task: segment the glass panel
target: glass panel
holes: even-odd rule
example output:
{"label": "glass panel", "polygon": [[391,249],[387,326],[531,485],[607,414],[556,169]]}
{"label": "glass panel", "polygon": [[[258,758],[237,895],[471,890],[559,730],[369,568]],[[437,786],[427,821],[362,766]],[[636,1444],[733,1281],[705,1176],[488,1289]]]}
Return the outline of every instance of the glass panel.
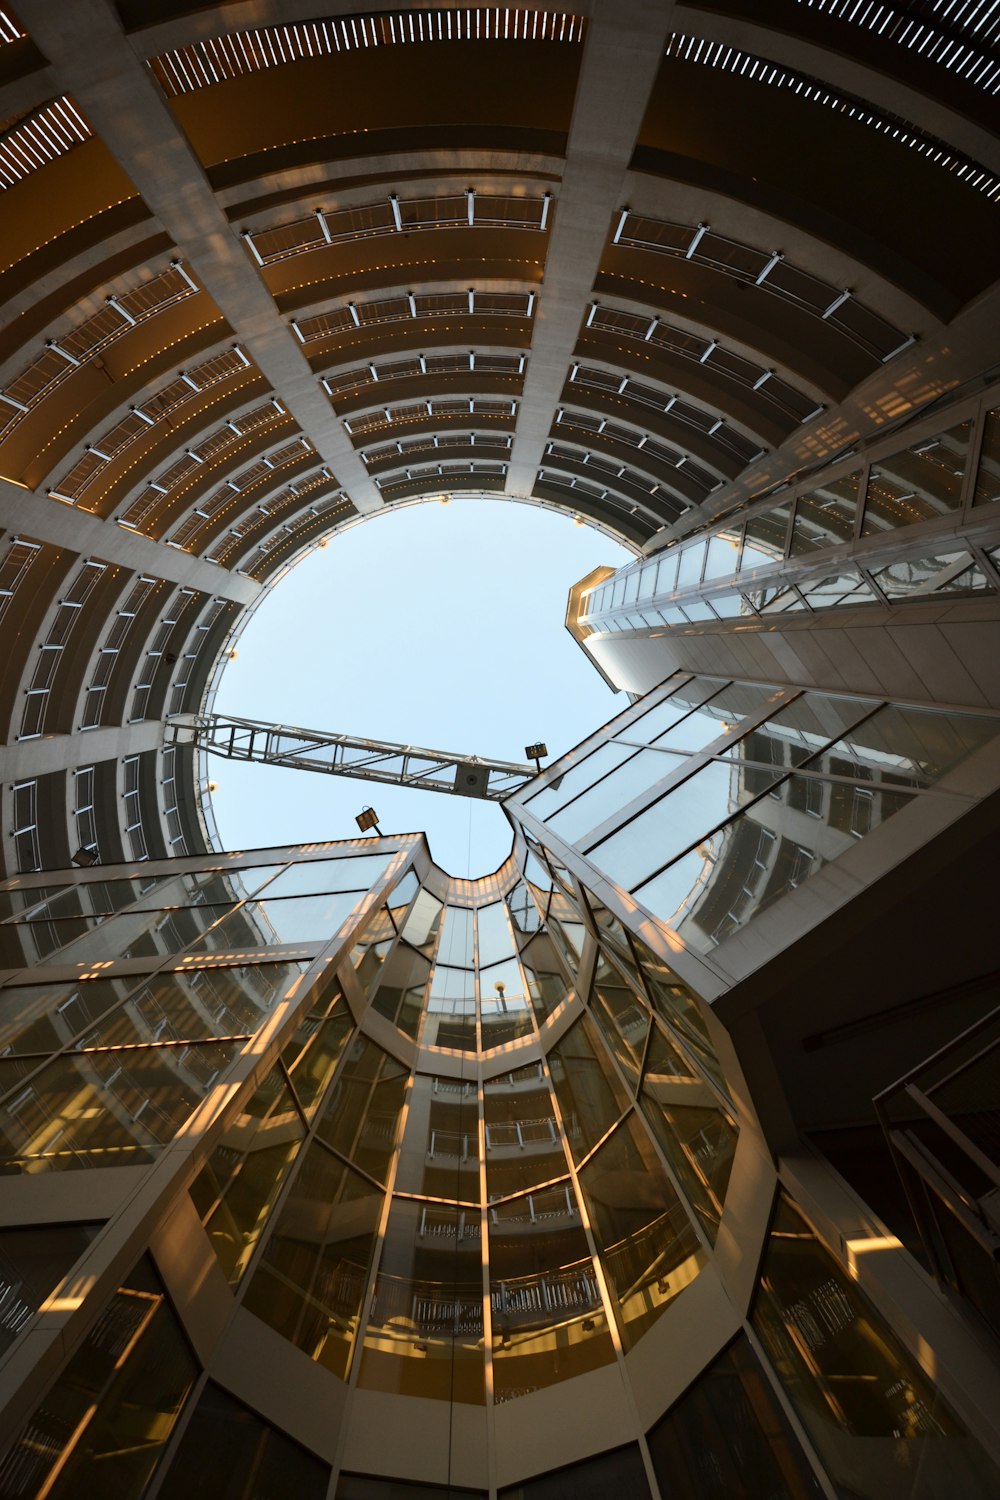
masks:
{"label": "glass panel", "polygon": [[637,1085],[650,1022],[649,1013],[613,966],[600,953],[593,983],[591,1011],[608,1045],[618,1059],[633,1092]]}
{"label": "glass panel", "polygon": [[421,889],[414,902],[401,931],[402,936],[414,947],[421,950],[432,957],[440,925],[443,908],[442,903],[425,889]]}
{"label": "glass panel", "polygon": [[337,987],[324,999],[316,998],[283,1051],[282,1060],[290,1074],[296,1098],[307,1118],[311,1118],[317,1104],[322,1099],[354,1024],[350,1010]]}
{"label": "glass panel", "polygon": [[507,898],[508,906],[518,944],[522,946],[526,938],[539,931],[543,923],[534,900],[525,882],[519,882]]}
{"label": "glass panel", "polygon": [[588,755],[526,799],[526,804],[537,818],[544,818],[549,811],[562,806],[573,797],[592,785],[631,756],[635,751],[608,742]]}
{"label": "glass panel", "polygon": [[654,1027],[640,1098],[641,1108],[690,1205],[695,1209],[710,1240],[714,1243],[722,1211],[737,1141],[737,1130],[721,1109],[713,1090],[694,1072],[687,1058]]}
{"label": "glass panel", "polygon": [[359,1384],[364,1388],[479,1405],[484,1402],[483,1286],[480,1211],[396,1199],[391,1206],[361,1362]]}
{"label": "glass panel", "polygon": [[722,748],[719,753],[776,766],[797,766],[871,712],[873,701],[813,693],[803,693],[771,715],[765,723],[748,732],[732,750]]}
{"label": "glass panel", "polygon": [[887,704],[826,750],[810,767],[842,775],[871,777],[875,781],[887,781],[902,785],[930,786],[974,751],[1000,734],[1000,716],[951,713]]}
{"label": "glass panel", "polygon": [[529,995],[539,1026],[549,1016],[553,1014],[568,996],[569,992],[559,967],[553,943],[548,933],[541,932],[526,945],[522,952],[521,959],[528,987]]}
{"label": "glass panel", "polygon": [[328,1466],[210,1381],[199,1398],[157,1495],[163,1500],[188,1500],[200,1494],[214,1496],[221,1500],[259,1500],[272,1495],[294,1496],[296,1500],[325,1500],[330,1474]]}
{"label": "glass panel", "polygon": [[707,701],[725,685],[720,679],[692,678],[679,683],[666,698],[644,712],[632,722],[617,729],[616,736],[624,742],[651,745],[694,708]]}
{"label": "glass panel", "polygon": [[449,969],[439,964],[434,967],[429,996],[424,1014],[420,1039],[423,1045],[445,1047],[456,1050],[475,1050],[477,1042],[475,979],[473,970]]}
{"label": "glass panel", "polygon": [[672,1500],[809,1500],[823,1496],[822,1490],[759,1363],[745,1338],[741,1337],[720,1356],[648,1434],[650,1454],[663,1495]]}
{"label": "glass panel", "polygon": [[98,1224],[52,1225],[0,1229],[0,1357],[4,1354],[84,1252],[100,1228]]}
{"label": "glass panel", "polygon": [[46,1500],[75,1500],[100,1494],[100,1500],[130,1500],[143,1494],[166,1445],[180,1410],[196,1378],[197,1366],[151,1265],[145,1258],[123,1282],[32,1416],[20,1436],[0,1460],[0,1494],[23,1497],[45,1495]]}
{"label": "glass panel", "polygon": [[482,968],[512,956],[514,952],[513,940],[507,919],[505,902],[499,902],[477,909],[478,955],[479,966]]}
{"label": "glass panel", "polygon": [[437,956],[439,962],[451,966],[472,968],[474,964],[473,933],[473,909],[449,906],[445,909]]}
{"label": "glass panel", "polygon": [[134,1048],[123,1052],[98,1052],[58,1057],[0,1109],[0,1174],[140,1164],[151,1161],[160,1149],[168,1144],[241,1050],[242,1043],[202,1043],[189,1047]]}
{"label": "glass panel", "polygon": [[799,587],[806,604],[813,610],[835,607],[872,603],[875,598],[867,582],[856,573],[847,571],[812,582],[801,582]]}
{"label": "glass panel", "polygon": [[752,1320],[787,1395],[839,1492],[864,1500],[910,1500],[916,1493],[939,1500],[988,1500],[1000,1491],[1000,1473],[980,1448],[857,1286],[820,1242],[790,1200],[782,1196],[766,1252]]}
{"label": "glass panel", "polygon": [[634,892],[650,911],[676,929],[690,946],[705,952],[770,903],[792,889],[911,801],[910,795],[861,783],[839,783],[792,775],[722,829],[705,837],[697,847]]}
{"label": "glass panel", "polygon": [[299,1151],[306,1131],[279,1069],[275,1068],[242,1110],[227,1127],[190,1191],[224,1275],[235,1285],[243,1276],[278,1194]]}
{"label": "glass panel", "polygon": [[675,757],[656,749],[635,751],[629,759],[565,807],[547,817],[546,822],[568,842],[577,842],[632,801],[681,768],[684,757]]}
{"label": "glass panel", "polygon": [[714,761],[706,765],[626,824],[623,828],[597,844],[588,852],[591,859],[624,889],[633,889],[657,868],[679,854],[688,845],[695,844],[715,826],[733,813],[753,795],[725,761]]}
{"label": "glass panel", "polygon": [[501,1402],[515,1399],[557,1382],[613,1362],[615,1356],[595,1270],[570,1182],[492,1207],[488,1216],[495,1400]]}
{"label": "glass panel", "polygon": [[[133,957],[159,957],[182,950],[228,910],[228,905],[180,907],[165,911],[131,912],[105,918],[82,918],[62,919],[39,924],[37,937],[42,946],[36,950],[38,957],[63,965],[81,964]],[[22,927],[0,926],[0,939],[8,940],[18,933],[34,943],[33,923]],[[88,929],[80,937],[81,923]],[[58,949],[58,958],[51,958]]]}
{"label": "glass panel", "polygon": [[420,887],[415,872],[411,869],[398,882],[387,899],[387,906],[392,912],[395,918],[400,919]]}
{"label": "glass panel", "polygon": [[268,899],[307,895],[337,891],[354,891],[369,890],[384,874],[394,855],[380,854],[301,862],[288,868],[271,883],[263,894]]}
{"label": "glass panel", "polygon": [[532,1012],[520,966],[516,961],[512,960],[480,971],[480,997],[481,1045],[483,1050],[505,1045],[519,1037],[534,1033]]}
{"label": "glass panel", "polygon": [[316,1142],[308,1146],[266,1246],[248,1281],[243,1305],[316,1361],[344,1379],[366,1290],[384,1194]]}
{"label": "glass panel", "polygon": [[825,484],[797,499],[789,556],[794,557],[815,549],[835,546],[849,541],[853,538],[857,513],[860,470]]}
{"label": "glass panel", "polygon": [[410,1072],[367,1038],[358,1036],[340,1068],[333,1088],[323,1105],[316,1126],[317,1134],[331,1146],[372,1177],[384,1183],[394,1150],[398,1123]]}
{"label": "glass panel", "polygon": [[901,560],[873,573],[875,581],[890,600],[936,593],[973,593],[994,590],[968,551],[960,549]]}
{"label": "glass panel", "polygon": [[584,1017],[574,1025],[564,1038],[550,1050],[548,1059],[562,1117],[564,1136],[576,1162],[581,1161],[623,1114],[629,1103],[627,1091],[597,1038],[588,1019]]}
{"label": "glass panel", "polygon": [[480,1202],[479,1169],[479,1114],[476,1085],[471,1082],[416,1075],[413,1082],[396,1176],[398,1191],[475,1204]]}
{"label": "glass panel", "polygon": [[65,892],[70,892],[70,899],[78,899],[72,894],[78,889],[74,886],[44,885],[46,886],[15,886],[10,889],[0,891],[0,920],[25,912],[45,901],[60,897]]}
{"label": "glass panel", "polygon": [[695,994],[663,960],[637,938],[632,939],[641,972],[657,1013],[664,1022],[673,1037],[682,1043],[682,1049],[693,1055],[701,1069],[718,1083],[722,1083],[721,1069]]}
{"label": "glass panel", "polygon": [[54,985],[11,986],[0,990],[0,1050],[4,1055],[54,1051],[69,1041],[125,994],[133,979],[100,980]]}
{"label": "glass panel", "polygon": [[665,1306],[695,1278],[706,1258],[688,1216],[667,1178],[641,1124],[631,1114],[580,1171],[579,1178],[594,1236],[612,1295],[624,1346],[631,1349],[657,1318]]}
{"label": "glass panel", "polygon": [[769,565],[784,557],[786,537],[791,506],[787,503],[776,508],[751,517],[746,524],[746,533],[739,571],[745,572],[753,568]]}
{"label": "glass panel", "polygon": [[704,542],[683,548],[681,552],[677,588],[682,588],[696,584],[700,581],[706,550]]}
{"label": "glass panel", "polygon": [[739,526],[735,530],[729,529],[711,537],[708,542],[708,550],[704,574],[704,580],[726,577],[736,574],[743,528]]}
{"label": "glass panel", "polygon": [[417,1037],[424,1006],[425,991],[430,972],[430,962],[401,940],[384,963],[373,1002],[373,1009],[395,1024],[410,1037]]}
{"label": "glass panel", "polygon": [[607,1496],[616,1495],[628,1500],[649,1500],[649,1489],[641,1456],[637,1447],[630,1446],[607,1453],[498,1491],[498,1500],[607,1500]]}
{"label": "glass panel", "polygon": [[974,504],[990,503],[1000,498],[1000,409],[994,409],[986,413],[981,450],[974,495]]}
{"label": "glass panel", "polygon": [[282,944],[306,944],[314,946],[329,942],[353,912],[361,897],[356,892],[248,902],[225,918],[215,928],[190,946],[189,952],[239,951],[252,947]]}
{"label": "glass panel", "polygon": [[567,1164],[551,1095],[541,1064],[535,1063],[489,1081],[484,1086],[487,1197],[491,1200],[499,1199],[565,1176]]}
{"label": "glass panel", "polygon": [[[230,1037],[255,1033],[300,971],[296,965],[259,965],[246,969],[203,969],[156,974],[131,993],[126,1001],[80,1037],[79,1046],[86,1048]],[[252,986],[250,975],[258,982]]]}
{"label": "glass panel", "polygon": [[273,864],[243,871],[212,872],[194,871],[168,879],[157,880],[134,905],[134,910],[153,910],[178,905],[222,904],[231,905],[245,898],[282,865]]}
{"label": "glass panel", "polygon": [[924,440],[900,453],[871,465],[862,534],[867,537],[958,511],[972,421],[967,421],[938,436]]}

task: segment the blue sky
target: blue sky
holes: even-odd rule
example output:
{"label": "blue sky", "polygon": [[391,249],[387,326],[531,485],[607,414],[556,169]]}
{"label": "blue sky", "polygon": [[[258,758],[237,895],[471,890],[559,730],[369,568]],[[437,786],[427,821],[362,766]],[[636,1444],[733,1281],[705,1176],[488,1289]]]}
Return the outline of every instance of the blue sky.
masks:
{"label": "blue sky", "polygon": [[[520,762],[527,743],[544,739],[552,756],[570,748],[625,705],[624,695],[613,695],[564,628],[566,597],[570,586],[599,564],[621,566],[631,554],[602,534],[551,511],[513,502],[484,499],[429,503],[384,512],[336,536],[303,559],[261,605],[239,641],[238,656],[224,672],[216,705],[219,712]],[[243,765],[212,757],[209,774],[219,784],[213,800],[220,836],[226,849],[358,836],[354,816],[367,803],[377,809],[382,832],[426,831],[436,861],[455,876],[492,871],[510,850],[509,826],[498,806],[462,798],[275,768]]]}

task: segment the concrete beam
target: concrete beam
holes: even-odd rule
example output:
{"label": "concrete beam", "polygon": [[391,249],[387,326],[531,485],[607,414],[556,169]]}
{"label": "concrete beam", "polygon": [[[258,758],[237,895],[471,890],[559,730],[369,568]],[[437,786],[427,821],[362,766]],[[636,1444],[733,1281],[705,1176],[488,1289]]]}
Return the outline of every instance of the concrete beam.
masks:
{"label": "concrete beam", "polygon": [[559,193],[506,485],[507,494],[528,495],[532,490],[600,264],[613,214],[620,208],[631,156],[673,24],[674,5],[650,6],[647,0],[597,0],[591,11],[568,142],[566,165]]}
{"label": "concrete beam", "polygon": [[12,743],[3,748],[2,775],[5,782],[12,782],[31,777],[40,777],[49,773],[103,762],[162,748],[163,744],[163,723],[159,720],[150,720],[132,725],[113,726],[69,734],[48,735],[41,738]]}
{"label": "concrete beam", "polygon": [[83,556],[92,556],[136,572],[143,573],[245,605],[254,602],[263,586],[254,580],[206,562],[194,556],[52,499],[43,498],[0,478],[0,530],[73,551]]}
{"label": "concrete beam", "polygon": [[61,89],[74,97],[96,133],[111,150],[192,271],[228,321],[242,347],[251,356],[361,513],[381,510],[381,498],[321,389],[299,345],[281,318],[270,293],[219,206],[202,169],[157,84],[124,35],[111,0],[75,0],[72,6],[53,7],[47,0],[27,0],[18,13],[23,25],[50,61],[52,74]]}

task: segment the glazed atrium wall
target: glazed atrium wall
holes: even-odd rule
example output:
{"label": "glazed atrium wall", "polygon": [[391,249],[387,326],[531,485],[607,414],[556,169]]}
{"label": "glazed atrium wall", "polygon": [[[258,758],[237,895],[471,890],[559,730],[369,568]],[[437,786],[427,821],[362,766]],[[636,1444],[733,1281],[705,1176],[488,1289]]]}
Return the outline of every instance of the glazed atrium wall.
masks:
{"label": "glazed atrium wall", "polygon": [[[989,0],[858,6],[838,0],[588,0],[575,11],[441,5],[371,13],[301,0],[1,0],[0,52],[0,1490],[12,1495],[316,1494],[358,1500],[444,1494],[903,1497],[995,1494],[998,1459],[995,858],[1000,645],[996,207],[999,8]],[[579,581],[565,622],[598,671],[637,701],[505,802],[514,845],[500,871],[466,883],[443,875],[419,835],[236,853],[214,848],[206,762],[176,731],[204,713],[244,623],[299,559],[369,517],[455,494],[551,508],[625,543],[635,561]],[[368,732],[363,702],[323,731]],[[365,651],[358,622],[342,620],[336,649]]]}

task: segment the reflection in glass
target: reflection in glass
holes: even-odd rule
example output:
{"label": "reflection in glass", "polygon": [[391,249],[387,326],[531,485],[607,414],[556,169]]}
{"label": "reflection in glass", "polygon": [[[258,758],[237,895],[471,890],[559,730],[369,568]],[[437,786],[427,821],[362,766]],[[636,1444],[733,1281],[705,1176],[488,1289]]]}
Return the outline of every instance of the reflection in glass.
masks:
{"label": "reflection in glass", "polygon": [[100,1228],[96,1223],[70,1225],[47,1225],[36,1227],[0,1228],[0,1355],[1,1357],[84,1252]]}
{"label": "reflection in glass", "polygon": [[360,1034],[353,1043],[338,1072],[333,1088],[323,1105],[317,1121],[317,1133],[327,1143],[376,1180],[385,1182],[394,1149],[399,1118],[406,1092],[409,1070]]}
{"label": "reflection in glass", "polygon": [[137,1048],[125,1051],[62,1056],[54,1060],[19,1091],[10,1095],[0,1113],[0,1173],[135,1165],[149,1162],[175,1135],[241,1050],[241,1042],[197,1044],[189,1047]]}
{"label": "reflection in glass", "polygon": [[367,891],[383,876],[394,856],[387,854],[379,854],[300,862],[291,866],[270,883],[261,895],[267,899],[309,895],[339,891]]}
{"label": "reflection in glass", "polygon": [[307,1147],[289,1191],[276,1218],[274,1229],[247,1283],[243,1305],[312,1358],[344,1379],[365,1295],[384,1194],[315,1141]]}
{"label": "reflection in glass", "polygon": [[300,1149],[306,1131],[279,1068],[274,1068],[263,1084],[227,1126],[190,1191],[223,1272],[233,1285],[242,1278],[279,1192]]}
{"label": "reflection in glass", "polygon": [[520,965],[512,959],[480,970],[480,997],[481,1045],[483,1050],[503,1045],[534,1032],[531,1007]]}
{"label": "reflection in glass", "polygon": [[714,1242],[722,1212],[737,1141],[736,1127],[721,1109],[714,1091],[697,1075],[681,1051],[654,1026],[639,1104],[689,1204],[695,1209],[710,1240]]}
{"label": "reflection in glass", "polygon": [[661,1166],[645,1132],[634,1116],[629,1116],[580,1170],[579,1179],[590,1221],[614,1304],[625,1349],[632,1348],[672,1299],[694,1280],[706,1259],[689,1218]]}
{"label": "reflection in glass", "polygon": [[930,594],[963,594],[993,592],[993,586],[967,550],[957,549],[896,561],[872,573],[875,581],[888,598],[894,600]]}
{"label": "reflection in glass", "polygon": [[627,1091],[585,1015],[551,1050],[548,1059],[563,1122],[564,1135],[576,1162],[581,1161],[623,1114],[629,1103]]}
{"label": "reflection in glass", "polygon": [[637,1085],[650,1022],[649,1014],[615,968],[599,953],[593,984],[591,1010],[598,1025],[626,1075],[633,1093]]}
{"label": "reflection in glass", "polygon": [[856,1285],[821,1243],[789,1199],[781,1198],[766,1253],[752,1320],[787,1395],[839,1492],[864,1500],[909,1500],[917,1493],[931,1500],[988,1500],[1000,1491],[1000,1474]]}
{"label": "reflection in glass", "polygon": [[472,909],[448,905],[444,911],[437,953],[438,962],[449,966],[470,968],[474,966],[474,941],[473,937],[474,921]]}
{"label": "reflection in glass", "polygon": [[197,1495],[215,1496],[222,1500],[258,1500],[271,1495],[295,1496],[295,1500],[326,1500],[330,1468],[219,1387],[209,1382],[200,1396],[157,1494],[164,1500],[187,1500]]}
{"label": "reflection in glass", "polygon": [[391,1205],[360,1367],[359,1384],[364,1388],[479,1405],[484,1402],[484,1338],[480,1211],[397,1199]]}
{"label": "reflection in glass", "polygon": [[402,936],[414,947],[425,953],[428,957],[432,957],[440,925],[443,908],[442,903],[422,887],[401,929]]}
{"label": "reflection in glass", "polygon": [[326,944],[334,938],[341,926],[354,910],[361,898],[359,892],[336,892],[330,894],[269,900],[254,900],[237,909],[197,941],[191,944],[189,952],[215,952],[281,944]]}
{"label": "reflection in glass", "polygon": [[875,535],[954,512],[960,507],[962,483],[972,422],[966,421],[935,437],[923,440],[902,452],[871,464],[862,532],[863,536]]}
{"label": "reflection in glass", "polygon": [[420,1038],[423,1045],[444,1047],[456,1050],[475,1051],[477,1043],[475,975],[473,970],[447,968],[440,964],[434,967]]}
{"label": "reflection in glass", "polygon": [[791,507],[788,503],[753,516],[748,520],[739,572],[744,573],[751,569],[771,564],[784,557],[788,523]]}
{"label": "reflection in glass", "polygon": [[760,1500],[764,1496],[779,1500],[819,1500],[822,1490],[747,1340],[742,1336],[719,1357],[648,1434],[650,1454],[663,1495],[673,1500]]}
{"label": "reflection in glass", "polygon": [[973,503],[977,505],[995,501],[1000,498],[1000,410],[996,408],[985,413],[983,435]]}
{"label": "reflection in glass", "polygon": [[530,999],[539,1026],[549,1016],[553,1014],[568,996],[568,990],[559,967],[551,937],[547,932],[540,932],[528,942],[522,951],[521,960],[527,983]]}
{"label": "reflection in glass", "polygon": [[796,503],[791,543],[789,555],[795,557],[812,550],[838,545],[853,539],[857,513],[860,472],[856,471],[799,497]]}
{"label": "reflection in glass", "polygon": [[397,1026],[410,1037],[416,1038],[423,1013],[425,991],[430,972],[430,963],[424,956],[400,940],[383,965],[378,986],[373,999],[373,1009]]}
{"label": "reflection in glass", "polygon": [[197,1373],[197,1366],[150,1262],[144,1258],[126,1278],[12,1446],[0,1458],[0,1495],[24,1497],[45,1495],[46,1500],[79,1500],[100,1495],[100,1500],[131,1500],[144,1493]]}
{"label": "reflection in glass", "polygon": [[53,1052],[72,1039],[126,993],[131,980],[93,980],[73,983],[12,986],[0,989],[0,1050],[4,1055]]}

